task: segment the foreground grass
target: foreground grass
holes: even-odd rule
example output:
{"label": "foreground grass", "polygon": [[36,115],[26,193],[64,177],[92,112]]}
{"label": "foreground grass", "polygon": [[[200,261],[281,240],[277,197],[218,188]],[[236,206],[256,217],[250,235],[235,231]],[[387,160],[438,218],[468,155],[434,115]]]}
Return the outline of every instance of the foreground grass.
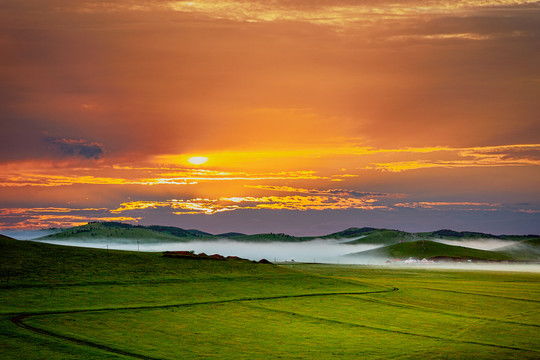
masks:
{"label": "foreground grass", "polygon": [[[96,249],[72,248],[0,239],[0,282],[0,358],[5,359],[124,359],[129,358],[174,359],[228,358],[232,359],[275,358],[347,359],[368,358],[417,358],[534,359],[540,357],[539,274],[399,269],[300,264],[283,266],[265,265],[239,261],[211,261],[168,259],[154,253],[108,252]],[[18,316],[24,325],[43,332],[39,333],[18,326],[11,321]]]}

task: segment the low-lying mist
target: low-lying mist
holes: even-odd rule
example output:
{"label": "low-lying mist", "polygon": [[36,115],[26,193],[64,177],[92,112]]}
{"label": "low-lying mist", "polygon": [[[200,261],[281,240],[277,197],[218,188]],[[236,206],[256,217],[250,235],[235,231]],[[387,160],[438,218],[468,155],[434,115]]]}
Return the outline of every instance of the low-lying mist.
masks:
{"label": "low-lying mist", "polygon": [[458,246],[476,249],[483,250],[492,250],[506,246],[511,244],[515,244],[515,241],[492,239],[487,239],[455,240],[439,239],[433,240],[446,245]]}
{"label": "low-lying mist", "polygon": [[54,229],[32,230],[12,230],[7,229],[0,231],[0,234],[20,240],[29,240],[36,239],[43,236],[51,235],[57,233],[61,231],[60,229]]}
{"label": "low-lying mist", "polygon": [[93,238],[85,241],[46,240],[47,243],[72,246],[80,246],[96,248],[105,248],[121,250],[154,252],[173,251],[194,251],[195,253],[218,254],[225,256],[236,256],[257,261],[263,258],[273,262],[283,262],[288,261],[338,263],[347,261],[342,256],[351,253],[369,250],[383,246],[376,244],[366,244],[348,245],[336,240],[316,240],[304,242],[241,242],[223,239],[216,241],[193,241],[181,243],[177,242],[171,243],[166,242],[160,243],[145,243],[137,244],[134,240],[116,239],[97,239]]}
{"label": "low-lying mist", "polygon": [[387,266],[391,268],[412,269],[410,268],[423,269],[460,270],[492,271],[502,271],[525,272],[529,272],[540,273],[540,264],[530,263],[501,263],[479,262],[464,263],[456,262],[440,262],[438,263],[434,263],[424,264],[420,263],[404,264],[392,264]]}
{"label": "low-lying mist", "polygon": [[[94,238],[71,240],[39,240],[47,243],[70,246],[133,251],[153,252],[174,251],[194,251],[195,253],[218,254],[225,256],[234,256],[257,261],[264,259],[274,262],[308,262],[342,264],[386,266],[392,268],[452,269],[475,270],[540,272],[540,264],[512,263],[440,262],[406,264],[397,262],[387,263],[387,258],[359,256],[345,256],[385,246],[381,244],[346,244],[352,239],[319,239],[303,242],[243,242],[226,239],[182,242],[159,242],[151,243],[132,239]],[[516,244],[511,241],[488,239],[455,241],[442,239],[437,241],[446,244],[467,247],[484,250],[494,250],[510,244]],[[46,235],[33,231],[26,233],[19,232],[12,234],[3,233],[22,240],[36,239],[36,235]],[[529,247],[528,251],[532,254],[537,254],[538,248]],[[523,250],[519,248],[513,251]]]}

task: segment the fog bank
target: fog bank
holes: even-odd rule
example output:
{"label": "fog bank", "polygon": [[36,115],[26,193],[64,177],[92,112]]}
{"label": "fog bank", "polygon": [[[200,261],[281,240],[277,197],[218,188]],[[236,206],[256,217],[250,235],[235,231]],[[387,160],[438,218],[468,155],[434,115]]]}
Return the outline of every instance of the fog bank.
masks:
{"label": "fog bank", "polygon": [[54,229],[32,230],[12,230],[6,229],[0,231],[0,234],[19,240],[30,240],[39,238],[45,236],[54,234],[63,231],[60,229]]}
{"label": "fog bank", "polygon": [[508,240],[489,239],[459,240],[437,239],[433,241],[448,245],[465,247],[470,248],[481,250],[493,250],[498,248],[516,243],[516,241]]}
{"label": "fog bank", "polygon": [[[439,262],[433,263],[387,263],[387,258],[359,256],[350,256],[351,253],[356,253],[382,247],[382,244],[363,244],[349,245],[340,240],[319,239],[303,242],[242,242],[225,239],[206,241],[140,243],[133,239],[116,239],[106,238],[100,239],[93,238],[74,241],[64,240],[51,240],[41,241],[46,243],[70,246],[148,252],[181,251],[194,251],[195,253],[218,254],[225,256],[236,256],[247,259],[258,261],[264,258],[272,262],[307,262],[377,266],[400,269],[443,269],[503,271],[540,272],[540,264],[512,263]],[[480,241],[477,245],[479,249],[494,248],[498,240],[492,241],[490,240],[486,242]],[[456,245],[471,246],[477,240],[462,242],[458,241]]]}
{"label": "fog bank", "polygon": [[397,264],[385,265],[386,267],[400,269],[424,269],[459,270],[464,270],[468,271],[472,270],[481,271],[501,271],[508,272],[506,271],[521,272],[529,272],[540,273],[540,264],[530,263],[496,263],[480,262],[464,263],[442,262],[438,263],[422,264],[415,263],[411,264]]}
{"label": "fog bank", "polygon": [[378,244],[364,244],[348,245],[336,240],[317,240],[291,243],[283,242],[241,242],[230,240],[208,241],[193,241],[182,243],[178,242],[170,243],[165,242],[152,244],[146,243],[137,244],[133,239],[93,239],[86,241],[47,240],[42,242],[54,244],[72,246],[81,246],[95,248],[124,250],[153,252],[174,251],[194,251],[195,253],[218,254],[225,256],[236,256],[257,261],[263,258],[273,262],[283,262],[287,261],[308,262],[343,263],[347,261],[343,256],[347,254],[369,250],[383,246]]}

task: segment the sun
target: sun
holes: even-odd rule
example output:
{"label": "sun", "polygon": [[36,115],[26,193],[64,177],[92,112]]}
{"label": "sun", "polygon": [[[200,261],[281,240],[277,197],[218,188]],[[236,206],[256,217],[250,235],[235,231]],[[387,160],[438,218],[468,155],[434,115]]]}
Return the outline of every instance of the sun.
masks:
{"label": "sun", "polygon": [[208,160],[208,158],[203,156],[195,156],[188,159],[188,162],[195,165],[200,165],[206,163]]}

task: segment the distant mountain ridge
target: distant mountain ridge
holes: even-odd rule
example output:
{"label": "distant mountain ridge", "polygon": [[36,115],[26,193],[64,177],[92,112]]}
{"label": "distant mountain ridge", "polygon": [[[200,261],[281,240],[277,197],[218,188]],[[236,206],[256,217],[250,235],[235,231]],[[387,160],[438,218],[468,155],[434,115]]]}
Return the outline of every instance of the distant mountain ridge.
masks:
{"label": "distant mountain ridge", "polygon": [[87,224],[65,229],[58,233],[39,238],[39,240],[68,240],[75,240],[107,238],[129,239],[145,241],[180,241],[229,239],[234,241],[255,242],[299,242],[317,239],[329,239],[343,240],[347,244],[382,244],[389,245],[420,240],[430,240],[445,239],[456,240],[489,239],[508,240],[510,245],[513,242],[538,238],[538,235],[502,235],[498,236],[484,233],[467,231],[461,232],[444,229],[431,232],[410,233],[403,231],[387,229],[379,229],[371,227],[352,228],[322,236],[299,237],[280,233],[268,233],[248,235],[240,233],[232,232],[214,235],[207,232],[194,229],[189,230],[172,226],[152,225],[148,226],[140,225],[134,225],[118,222],[91,222]]}
{"label": "distant mountain ridge", "polygon": [[372,231],[378,230],[378,229],[370,227],[364,227],[360,228],[352,227],[354,228],[349,228],[339,232],[329,234],[322,237],[323,238],[335,238],[340,237],[338,238],[347,237],[354,237],[359,236]]}
{"label": "distant mountain ridge", "polygon": [[[347,257],[387,259],[391,261],[397,259],[435,260],[474,261],[517,261],[536,262],[540,261],[540,237],[536,235],[495,235],[467,231],[461,232],[445,229],[429,232],[412,233],[396,230],[371,228],[373,227],[352,228],[318,237],[301,237],[278,233],[266,233],[249,235],[233,232],[214,235],[207,232],[194,229],[189,230],[171,226],[152,225],[148,226],[127,224],[118,222],[91,222],[87,224],[66,229],[61,232],[42,237],[36,240],[63,240],[73,242],[109,242],[113,239],[121,243],[145,243],[205,241],[229,241],[257,243],[283,243],[304,242],[315,240],[338,241],[346,246],[359,244],[382,245],[378,248],[362,252],[346,255]],[[496,241],[502,244],[500,248],[489,250],[480,250],[465,246],[468,241],[474,242],[483,241]],[[440,243],[440,240],[451,240],[452,245]],[[457,246],[462,242],[464,246]]]}
{"label": "distant mountain ridge", "polygon": [[66,229],[61,232],[41,237],[36,240],[58,240],[85,241],[89,239],[97,240],[114,238],[115,239],[150,242],[179,241],[184,241],[201,235],[187,231],[181,228],[162,226],[148,226],[134,225],[117,222],[91,222],[87,224]]}

